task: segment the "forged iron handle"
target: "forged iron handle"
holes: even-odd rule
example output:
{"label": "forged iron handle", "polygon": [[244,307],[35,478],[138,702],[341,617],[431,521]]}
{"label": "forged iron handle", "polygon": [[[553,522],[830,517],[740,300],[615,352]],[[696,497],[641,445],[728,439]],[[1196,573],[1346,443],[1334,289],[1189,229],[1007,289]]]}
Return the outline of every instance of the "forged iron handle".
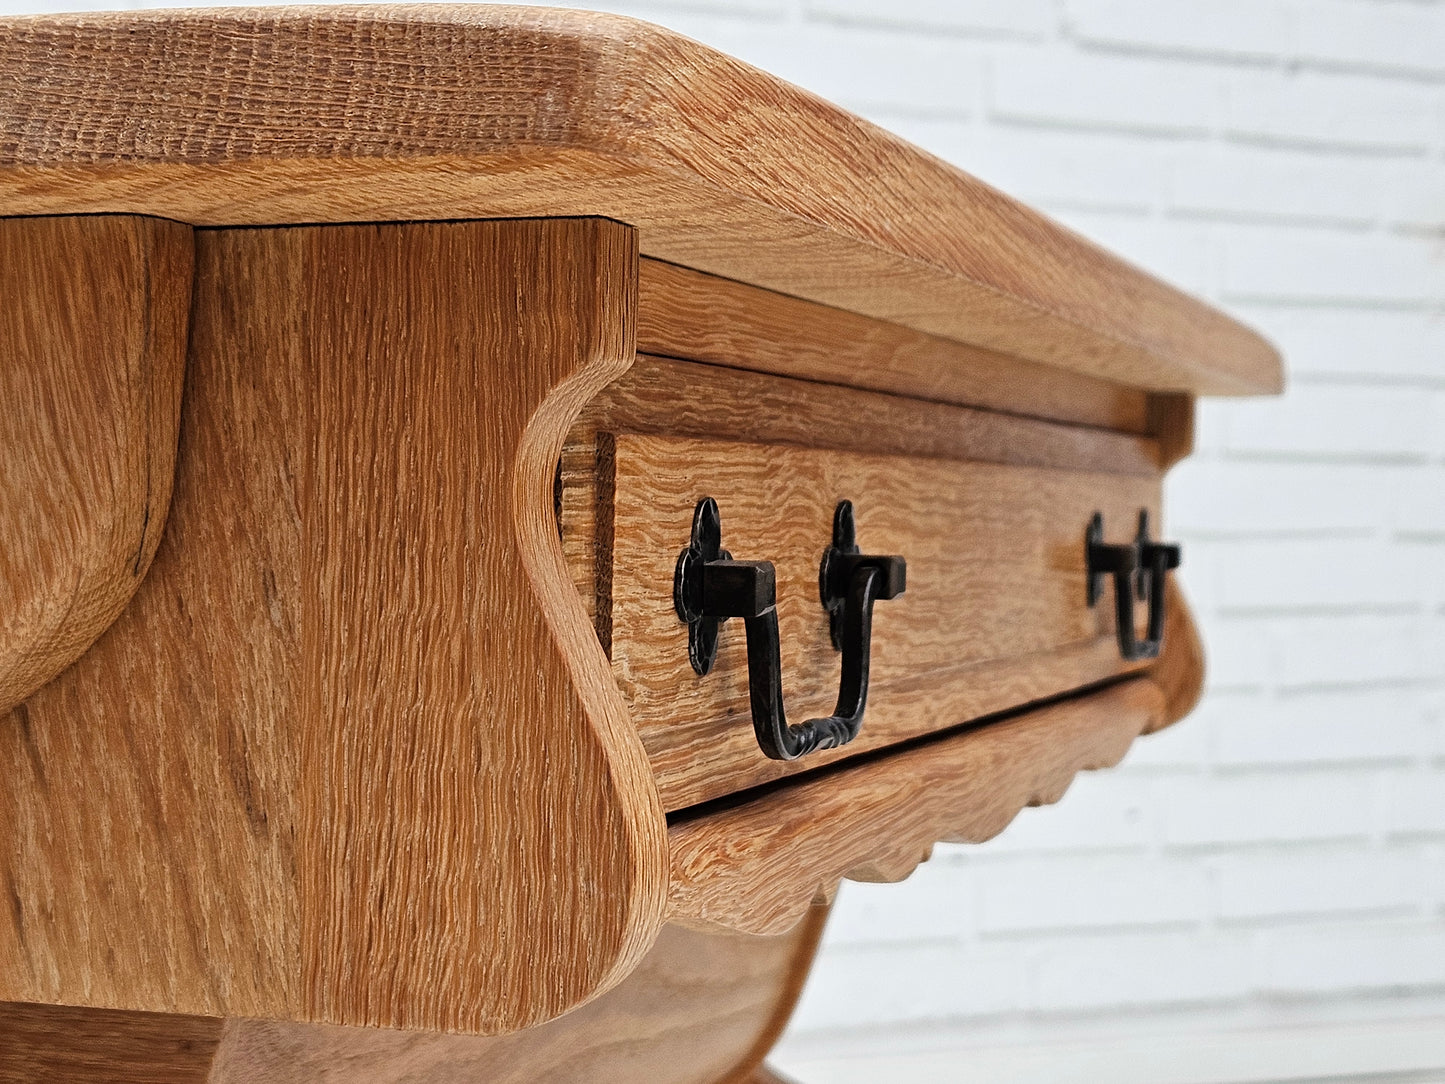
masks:
{"label": "forged iron handle", "polygon": [[842,651],[842,672],[834,715],[788,724],[782,694],[780,641],[776,607],[776,573],[770,561],[735,561],[720,547],[720,519],[715,502],[705,497],[694,511],[693,543],[679,556],[674,581],[674,601],[679,617],[690,624],[690,657],[698,674],[707,674],[715,658],[718,624],[734,616],[744,619],[748,659],[750,704],[756,738],[764,755],[787,762],[813,751],[844,745],[858,735],[866,706],[870,671],[872,610],[876,600],[897,597],[906,587],[906,561],[898,556],[871,556],[858,553],[853,536],[852,504],[842,501],[835,515],[834,544],[826,551],[820,571],[820,592],[834,625],[835,644]]}
{"label": "forged iron handle", "polygon": [[[1150,540],[1147,510],[1140,510],[1137,538],[1129,544],[1111,544],[1103,542],[1103,523],[1101,513],[1094,513],[1086,533],[1087,600],[1091,608],[1097,603],[1106,577],[1112,576],[1114,584],[1116,631],[1121,657],[1130,662],[1157,658],[1163,648],[1166,621],[1165,582],[1167,573],[1181,564],[1181,548],[1177,545]],[[1148,607],[1146,635],[1142,641],[1137,638],[1134,622],[1135,598],[1146,600]]]}

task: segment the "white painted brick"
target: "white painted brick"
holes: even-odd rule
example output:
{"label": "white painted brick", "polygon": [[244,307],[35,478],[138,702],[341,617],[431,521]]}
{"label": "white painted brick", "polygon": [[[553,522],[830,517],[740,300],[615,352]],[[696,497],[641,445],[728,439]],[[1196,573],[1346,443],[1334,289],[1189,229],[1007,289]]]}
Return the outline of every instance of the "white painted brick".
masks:
{"label": "white painted brick", "polygon": [[1198,924],[1205,916],[1205,871],[1198,864],[1113,858],[1057,859],[1003,861],[980,868],[977,882],[979,896],[978,927],[981,932],[1015,934],[1043,931]]}
{"label": "white painted brick", "polygon": [[1364,76],[1243,70],[1230,73],[1225,91],[1225,132],[1238,137],[1285,144],[1356,148],[1384,152],[1420,152],[1432,149],[1439,137],[1439,98],[1436,88]]}
{"label": "white painted brick", "polygon": [[1156,147],[1151,143],[1107,133],[1082,134],[1055,130],[988,129],[974,135],[967,147],[951,158],[968,171],[1014,197],[1043,208],[1087,208],[1120,211],[1148,212],[1158,200],[1162,182],[1162,164]]}
{"label": "white painted brick", "polygon": [[1332,694],[1352,685],[1396,685],[1425,681],[1436,675],[1440,663],[1423,648],[1430,620],[1426,614],[1398,614],[1368,615],[1346,613],[1315,616],[1294,616],[1266,621],[1278,645],[1274,675],[1277,686],[1284,689],[1330,689]]}
{"label": "white painted brick", "polygon": [[1053,212],[1064,224],[1157,276],[1187,291],[1201,293],[1206,291],[1210,281],[1211,259],[1210,230],[1198,224],[1178,221],[1162,223],[1136,215],[1110,214],[1059,207]]}
{"label": "white painted brick", "polygon": [[1367,689],[1279,696],[1268,700],[1232,698],[1210,705],[1189,722],[1194,725],[1208,724],[1213,734],[1215,762],[1224,767],[1279,766],[1293,764],[1396,762],[1428,755],[1431,735],[1416,689]]}
{"label": "white painted brick", "polygon": [[1208,761],[1208,732],[1205,727],[1196,725],[1174,725],[1135,741],[1118,770],[1122,772],[1196,771]]}
{"label": "white painted brick", "polygon": [[[1252,617],[1246,619],[1200,610],[1195,615],[1207,648],[1206,661],[1206,692],[1256,690],[1267,686],[1275,679],[1280,648],[1272,627]],[[1186,560],[1195,566],[1212,557],[1202,546],[1190,545]],[[1217,591],[1204,597],[1188,591],[1190,598],[1208,597],[1211,601],[1219,596]]]}
{"label": "white painted brick", "polygon": [[1445,772],[1437,769],[1390,775],[1388,786],[1384,788],[1382,818],[1384,830],[1393,836],[1445,836]]}
{"label": "white painted brick", "polygon": [[1432,239],[1424,237],[1376,235],[1300,227],[1258,227],[1232,225],[1220,227],[1223,243],[1223,296],[1232,300],[1276,301],[1407,306],[1434,304],[1445,294],[1445,266]]}
{"label": "white painted brick", "polygon": [[1302,57],[1327,63],[1374,68],[1391,72],[1437,74],[1445,73],[1445,9],[1434,5],[1394,2],[1363,3],[1358,0],[1313,0],[1299,26],[1299,52]]}
{"label": "white painted brick", "polygon": [[1004,1013],[1026,1005],[1026,975],[1024,959],[1013,948],[987,949],[931,945],[852,948],[845,946],[826,950],[816,959],[792,1025],[796,1030],[837,1030]]}
{"label": "white painted brick", "polygon": [[[1392,511],[1388,521],[1396,530],[1404,533],[1436,536],[1445,535],[1445,465],[1428,465],[1399,473],[1388,486],[1393,498]],[[1431,426],[1432,433],[1437,423],[1432,417]]]}
{"label": "white painted brick", "polygon": [[995,34],[1039,38],[1049,35],[1055,27],[1056,18],[1051,0],[890,0],[886,4],[874,0],[808,0],[805,10],[810,17],[833,19],[865,25],[886,26],[930,32],[943,31]]}
{"label": "white painted brick", "polygon": [[1397,487],[1408,488],[1427,469],[1369,464],[1246,462],[1195,458],[1184,461],[1171,472],[1166,482],[1167,531],[1187,541],[1192,536],[1208,537],[1368,531],[1387,519],[1387,512],[1396,502]]}
{"label": "white painted brick", "polygon": [[1168,844],[1193,847],[1320,840],[1366,839],[1371,833],[1372,791],[1369,779],[1351,772],[1314,772],[1307,774],[1275,772],[1205,780],[1171,779],[1157,791],[1163,819],[1163,838]]}
{"label": "white painted brick", "polygon": [[744,24],[716,20],[693,23],[688,30],[724,51],[865,116],[877,110],[960,118],[976,111],[982,80],[982,60],[976,46],[964,40],[939,36],[922,37],[824,24],[788,25],[762,36],[750,31]]}
{"label": "white painted brick", "polygon": [[1273,339],[1284,354],[1287,370],[1292,377],[1326,374],[1333,376],[1358,376],[1373,380],[1407,380],[1445,383],[1445,315],[1429,312],[1394,312],[1360,309],[1288,308],[1242,303],[1232,306],[1238,315]]}
{"label": "white painted brick", "polygon": [[976,848],[980,855],[1006,854],[1052,850],[1073,851],[1084,849],[1132,849],[1142,847],[1152,836],[1150,817],[1150,793],[1143,782],[1095,773],[1082,773],[1075,780],[1062,800],[1056,805],[1024,809],[1000,836]]}
{"label": "white painted brick", "polygon": [[1272,58],[1288,52],[1293,46],[1295,14],[1287,5],[1269,0],[1172,0],[1166,4],[1156,0],[1066,0],[1067,25],[1077,37],[1085,41],[1171,52],[1196,53],[1229,57]]}
{"label": "white painted brick", "polygon": [[1259,933],[1255,952],[1260,968],[1262,988],[1271,993],[1314,993],[1355,989],[1445,989],[1445,931],[1422,925],[1400,923],[1380,928],[1355,928],[1339,925],[1308,931],[1273,931]]}
{"label": "white painted brick", "polygon": [[973,897],[977,871],[968,863],[933,860],[922,865],[906,880],[897,884],[843,882],[827,925],[827,940],[830,945],[856,945],[892,942],[959,941],[973,930]]}
{"label": "white painted brick", "polygon": [[[1169,180],[1169,206],[1181,213],[1222,218],[1296,220],[1364,226],[1382,215],[1382,192],[1400,168],[1395,164],[1345,156],[1329,156],[1290,149],[1233,145],[1199,148],[1192,146],[1172,150]],[[1419,206],[1403,191],[1391,206],[1396,218]],[[1432,169],[1428,175],[1437,180],[1440,171]]]}
{"label": "white painted brick", "polygon": [[1418,911],[1425,882],[1418,853],[1364,854],[1352,851],[1336,851],[1325,854],[1295,853],[1285,850],[1269,854],[1233,855],[1218,859],[1215,870],[1220,916],[1227,921],[1366,912],[1408,914]]}
{"label": "white painted brick", "polygon": [[1445,225],[1445,165],[1435,160],[1427,162],[1412,162],[1397,164],[1379,197],[1383,219],[1391,225],[1420,230],[1439,232]]}
{"label": "white painted brick", "polygon": [[1266,611],[1340,611],[1362,608],[1391,608],[1406,611],[1419,609],[1419,585],[1425,573],[1423,556],[1402,545],[1392,545],[1373,540],[1287,539],[1264,542],[1197,543],[1192,549],[1195,554],[1207,545],[1218,554],[1216,561],[1229,569],[1215,602],[1223,609],[1245,614]]}
{"label": "white painted brick", "polygon": [[1217,125],[1221,114],[1223,76],[1209,69],[1185,67],[1158,60],[1074,54],[1063,50],[999,49],[993,58],[990,101],[992,114],[1000,118],[1041,124],[1163,133],[1205,133]]}
{"label": "white painted brick", "polygon": [[1075,1011],[1134,1006],[1217,1002],[1241,996],[1247,988],[1248,962],[1243,942],[1229,938],[1165,934],[1150,936],[1095,937],[1057,945],[1041,951],[1034,976],[1033,1003],[1043,1011]]}
{"label": "white painted brick", "polygon": [[1430,452],[1432,436],[1431,397],[1409,387],[1301,384],[1291,387],[1284,397],[1230,402],[1225,409],[1228,420],[1228,447],[1235,452],[1312,455],[1334,459],[1345,457],[1425,458]]}

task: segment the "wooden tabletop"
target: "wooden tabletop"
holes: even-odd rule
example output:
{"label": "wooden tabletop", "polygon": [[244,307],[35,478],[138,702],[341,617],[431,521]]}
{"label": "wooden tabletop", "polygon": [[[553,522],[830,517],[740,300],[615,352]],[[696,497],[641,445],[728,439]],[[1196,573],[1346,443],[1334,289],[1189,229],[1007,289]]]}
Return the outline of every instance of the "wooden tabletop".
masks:
{"label": "wooden tabletop", "polygon": [[811,94],[680,36],[636,20],[589,13],[497,5],[180,10],[0,19],[0,215],[142,212],[202,226],[597,214],[636,226],[644,254],[1029,359],[1154,390],[1217,394],[1269,393],[1281,387],[1281,365],[1274,349],[1249,329],[1124,262],[970,176]]}

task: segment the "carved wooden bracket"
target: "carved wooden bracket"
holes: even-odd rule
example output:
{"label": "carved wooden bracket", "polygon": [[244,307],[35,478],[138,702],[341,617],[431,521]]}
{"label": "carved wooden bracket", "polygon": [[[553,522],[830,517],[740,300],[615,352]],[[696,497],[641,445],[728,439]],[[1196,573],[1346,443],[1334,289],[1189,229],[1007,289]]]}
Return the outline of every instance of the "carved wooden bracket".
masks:
{"label": "carved wooden bracket", "polygon": [[0,495],[0,716],[77,659],[117,617],[144,577],[162,534],[170,500],[176,452],[193,266],[192,230],[178,223],[137,216],[0,218]]}

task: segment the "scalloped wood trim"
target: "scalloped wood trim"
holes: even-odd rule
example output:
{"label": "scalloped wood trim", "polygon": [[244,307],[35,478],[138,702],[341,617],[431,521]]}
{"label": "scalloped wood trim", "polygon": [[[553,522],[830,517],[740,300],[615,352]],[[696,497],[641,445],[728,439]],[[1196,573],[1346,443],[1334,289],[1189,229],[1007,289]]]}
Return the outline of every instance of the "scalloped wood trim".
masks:
{"label": "scalloped wood trim", "polygon": [[675,824],[670,831],[672,878],[668,918],[703,927],[721,927],[754,934],[778,933],[793,927],[815,900],[831,898],[840,880],[898,881],[929,856],[935,841],[981,842],[1001,832],[1023,807],[1057,802],[1078,772],[1112,766],[1121,759],[1135,737],[1158,726],[1168,710],[1164,693],[1152,679],[1139,678],[1041,708],[779,788],[747,802]]}
{"label": "scalloped wood trim", "polygon": [[112,624],[146,574],[162,534],[169,506],[176,454],[193,266],[192,230],[187,226],[152,218],[118,216],[0,219],[0,541],[0,716],[69,666]]}

